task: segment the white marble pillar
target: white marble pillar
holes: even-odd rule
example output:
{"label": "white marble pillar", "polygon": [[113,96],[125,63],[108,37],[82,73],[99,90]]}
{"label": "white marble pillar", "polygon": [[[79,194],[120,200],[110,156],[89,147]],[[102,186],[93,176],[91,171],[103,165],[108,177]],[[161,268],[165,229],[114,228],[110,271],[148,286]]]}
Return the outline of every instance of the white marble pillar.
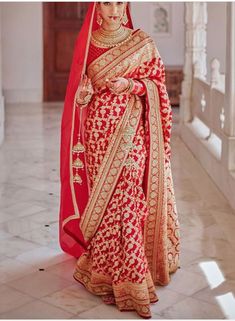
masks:
{"label": "white marble pillar", "polygon": [[[182,85],[182,93],[180,99],[180,118],[181,122],[187,122],[192,120],[191,103],[191,94],[192,86],[193,74],[197,77],[202,79],[206,78],[207,71],[206,66],[206,36],[207,14],[207,4],[204,2],[186,2],[185,5],[185,56],[184,75],[184,79]],[[194,71],[194,66],[197,68]]]}
{"label": "white marble pillar", "polygon": [[222,161],[226,167],[230,170],[235,170],[235,2],[227,2],[227,15],[226,46],[226,66],[225,89],[225,103],[224,110],[225,114],[224,127],[223,129],[225,134],[222,144]]}
{"label": "white marble pillar", "polygon": [[0,145],[1,145],[4,139],[4,122],[5,118],[4,109],[4,98],[2,94],[2,47],[1,30],[1,3],[0,5]]}

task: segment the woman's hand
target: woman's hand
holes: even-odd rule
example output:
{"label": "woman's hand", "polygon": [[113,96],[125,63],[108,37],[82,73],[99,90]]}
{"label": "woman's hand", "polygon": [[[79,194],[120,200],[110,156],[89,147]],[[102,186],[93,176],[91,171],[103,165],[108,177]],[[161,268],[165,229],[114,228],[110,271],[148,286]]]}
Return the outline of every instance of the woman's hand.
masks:
{"label": "woman's hand", "polygon": [[129,87],[129,83],[128,79],[122,77],[119,77],[111,79],[106,79],[106,85],[112,92],[116,94],[120,94],[124,91]]}
{"label": "woman's hand", "polygon": [[91,81],[87,76],[87,75],[84,74],[82,80],[79,85],[75,95],[76,95],[76,102],[79,104],[83,105],[87,104],[90,100],[94,92]]}

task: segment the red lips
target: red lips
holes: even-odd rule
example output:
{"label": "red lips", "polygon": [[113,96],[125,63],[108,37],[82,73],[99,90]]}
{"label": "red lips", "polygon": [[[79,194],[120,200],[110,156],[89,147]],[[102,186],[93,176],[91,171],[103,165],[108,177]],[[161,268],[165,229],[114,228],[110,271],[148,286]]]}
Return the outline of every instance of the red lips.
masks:
{"label": "red lips", "polygon": [[117,16],[109,16],[109,18],[117,19],[119,17]]}

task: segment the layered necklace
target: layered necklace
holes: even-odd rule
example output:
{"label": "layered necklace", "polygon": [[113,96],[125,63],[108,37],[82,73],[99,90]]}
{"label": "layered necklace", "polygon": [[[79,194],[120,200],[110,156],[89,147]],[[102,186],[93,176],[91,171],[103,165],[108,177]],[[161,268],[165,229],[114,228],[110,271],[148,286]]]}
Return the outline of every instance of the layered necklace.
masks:
{"label": "layered necklace", "polygon": [[92,34],[92,38],[91,36],[93,42],[100,47],[107,48],[116,47],[127,41],[131,38],[132,33],[132,29],[124,28],[122,24],[121,24],[119,28],[115,30],[107,30],[102,27],[102,26]]}

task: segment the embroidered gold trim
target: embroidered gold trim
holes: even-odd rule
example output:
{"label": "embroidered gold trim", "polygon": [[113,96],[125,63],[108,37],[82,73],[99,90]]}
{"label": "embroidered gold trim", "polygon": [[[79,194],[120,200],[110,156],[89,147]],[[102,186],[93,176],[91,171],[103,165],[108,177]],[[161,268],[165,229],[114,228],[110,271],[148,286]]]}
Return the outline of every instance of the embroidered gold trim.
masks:
{"label": "embroidered gold trim", "polygon": [[165,284],[169,283],[169,276],[167,252],[167,213],[166,190],[166,180],[164,175],[165,171],[164,143],[162,130],[158,91],[155,84],[150,79],[144,79],[147,90],[147,95],[149,106],[150,146],[149,168],[147,196],[146,196],[149,209],[149,214],[145,223],[144,232],[144,238],[146,254],[153,279],[156,285],[160,280]]}
{"label": "embroidered gold trim", "polygon": [[152,278],[150,271],[148,270],[146,274],[145,278],[142,283],[135,283],[128,281],[121,282],[116,284],[109,275],[100,274],[92,271],[92,265],[89,259],[84,253],[78,260],[75,270],[73,275],[74,279],[81,283],[86,287],[88,291],[96,295],[103,296],[108,295],[112,296],[118,309],[121,311],[136,311],[140,316],[147,317],[151,317],[150,303],[154,303],[158,301],[158,298]]}

